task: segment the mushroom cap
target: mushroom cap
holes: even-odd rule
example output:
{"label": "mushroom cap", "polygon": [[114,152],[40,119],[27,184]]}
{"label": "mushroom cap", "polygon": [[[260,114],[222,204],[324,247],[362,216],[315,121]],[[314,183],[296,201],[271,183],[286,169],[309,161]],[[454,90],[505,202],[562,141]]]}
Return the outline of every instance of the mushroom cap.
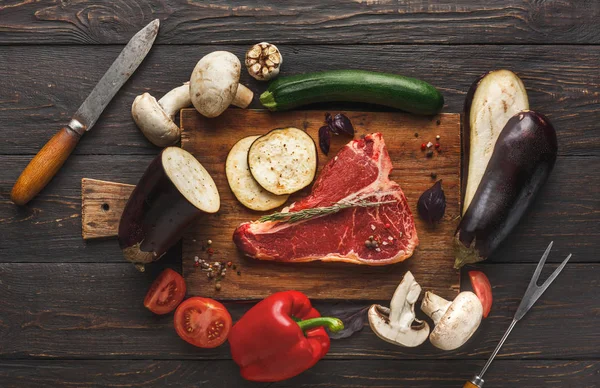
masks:
{"label": "mushroom cap", "polygon": [[147,139],[159,147],[165,147],[176,143],[180,138],[181,132],[179,127],[173,122],[171,117],[166,113],[156,99],[148,93],[145,93],[136,97],[132,105],[131,113],[135,122]]}
{"label": "mushroom cap", "polygon": [[199,113],[210,118],[219,116],[231,103],[237,93],[241,68],[241,64],[238,58],[234,54],[224,51],[216,51],[206,55],[198,62],[193,71],[190,78],[190,95],[192,103]]}
{"label": "mushroom cap", "polygon": [[431,333],[430,338],[431,343],[438,348],[444,350],[454,350],[466,343],[475,332],[479,326],[482,318],[483,310],[482,304],[475,294],[469,291],[465,291],[460,293],[453,301],[445,313],[441,318]]}

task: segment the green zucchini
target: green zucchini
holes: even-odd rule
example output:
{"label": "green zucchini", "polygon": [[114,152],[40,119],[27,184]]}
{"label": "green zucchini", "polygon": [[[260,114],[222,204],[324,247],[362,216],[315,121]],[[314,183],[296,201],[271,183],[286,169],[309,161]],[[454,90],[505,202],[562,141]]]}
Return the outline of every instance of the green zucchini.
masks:
{"label": "green zucchini", "polygon": [[279,78],[271,82],[268,88],[260,97],[261,104],[270,110],[275,111],[289,110],[307,104],[327,102],[358,102],[376,104],[391,107],[415,114],[432,115],[440,112],[444,104],[443,96],[436,88],[424,81],[417,79],[394,74],[357,70],[336,70],[303,74]]}

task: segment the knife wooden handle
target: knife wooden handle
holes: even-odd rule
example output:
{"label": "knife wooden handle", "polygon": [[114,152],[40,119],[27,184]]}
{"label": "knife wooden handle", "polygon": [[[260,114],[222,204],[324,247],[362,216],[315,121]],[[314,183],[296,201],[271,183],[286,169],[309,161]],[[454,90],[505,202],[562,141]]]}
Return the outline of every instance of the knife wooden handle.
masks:
{"label": "knife wooden handle", "polygon": [[18,205],[24,205],[37,195],[50,181],[59,170],[72,152],[82,136],[68,127],[63,127],[59,132],[52,137],[29,163],[21,174],[13,187],[11,194],[11,200]]}
{"label": "knife wooden handle", "polygon": [[463,388],[480,388],[480,387],[476,385],[469,381],[468,381],[464,384]]}

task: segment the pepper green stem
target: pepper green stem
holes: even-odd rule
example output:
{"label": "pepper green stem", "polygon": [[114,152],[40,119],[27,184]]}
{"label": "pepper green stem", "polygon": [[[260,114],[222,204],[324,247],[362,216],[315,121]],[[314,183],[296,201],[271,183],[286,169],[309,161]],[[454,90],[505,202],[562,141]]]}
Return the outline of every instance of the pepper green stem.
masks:
{"label": "pepper green stem", "polygon": [[316,318],[309,319],[296,322],[303,331],[306,331],[315,328],[324,326],[328,328],[330,332],[337,332],[343,330],[344,328],[343,322],[339,318],[325,317],[318,317]]}

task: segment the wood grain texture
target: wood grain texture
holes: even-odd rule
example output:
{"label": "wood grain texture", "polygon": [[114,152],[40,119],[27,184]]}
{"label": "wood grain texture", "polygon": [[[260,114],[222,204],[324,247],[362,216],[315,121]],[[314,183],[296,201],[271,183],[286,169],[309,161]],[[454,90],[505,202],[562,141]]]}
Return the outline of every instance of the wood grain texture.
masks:
{"label": "wood grain texture", "polygon": [[[122,262],[122,254],[115,240],[98,240],[85,242],[81,237],[81,179],[85,177],[136,185],[153,156],[149,155],[128,156],[122,155],[71,155],[62,170],[41,194],[23,208],[16,207],[9,199],[10,190],[22,167],[29,161],[30,156],[0,156],[0,162],[3,167],[0,172],[0,262]],[[537,263],[544,247],[552,240],[556,243],[549,261],[557,262],[569,252],[573,253],[572,262],[599,262],[600,240],[600,198],[597,194],[600,189],[599,157],[560,157],[547,183],[542,189],[532,208],[510,236],[508,242],[502,246],[488,262],[524,262]]]}
{"label": "wood grain texture", "polygon": [[[460,386],[461,382],[481,367],[481,363],[474,361],[430,361],[426,362],[405,360],[399,361],[370,361],[323,360],[308,371],[288,381],[269,384],[250,383],[241,378],[237,367],[233,362],[225,361],[208,362],[144,360],[102,361],[32,361],[17,360],[0,362],[0,381],[5,388],[37,387],[41,388],[73,386],[98,387],[114,386],[143,387],[155,386],[166,387],[195,387],[209,385],[214,388],[245,387],[337,387],[358,388],[371,387],[375,388],[392,387],[455,388]],[[511,388],[517,386],[532,388],[565,387],[596,387],[600,366],[599,361],[511,361],[504,360],[495,362],[492,368],[486,375],[486,386]]]}
{"label": "wood grain texture", "polygon": [[82,238],[85,240],[89,239],[113,237],[117,237],[119,222],[124,208],[135,186],[126,184],[105,181],[93,179],[83,178],[81,181],[81,196],[82,200],[81,207]]}
{"label": "wood grain texture", "polygon": [[256,43],[266,38],[273,43],[334,43],[338,44],[391,43],[520,43],[524,42],[547,43],[600,43],[600,35],[597,25],[600,15],[600,5],[594,0],[566,1],[489,0],[485,2],[469,0],[431,2],[424,0],[405,2],[389,1],[346,0],[326,1],[311,0],[273,1],[245,0],[233,2],[220,0],[210,2],[178,0],[161,1],[123,0],[115,3],[96,0],[65,2],[36,2],[7,0],[0,9],[3,16],[0,23],[0,44],[58,43],[63,44],[103,44],[126,43],[133,34],[155,18],[161,18],[161,30],[157,44],[206,43]]}
{"label": "wood grain texture", "polygon": [[[595,70],[600,62],[600,46],[467,46],[419,45],[399,46],[383,45],[354,47],[349,46],[278,45],[285,59],[281,76],[321,70],[352,68],[379,71],[383,70],[424,79],[440,89],[446,100],[445,112],[462,112],[465,93],[475,78],[484,72],[494,69],[507,68],[517,72],[527,87],[531,107],[548,116],[558,132],[559,155],[600,156],[598,118],[597,112],[600,105],[600,73]],[[0,126],[8,130],[18,128],[25,136],[5,136],[0,145],[0,154],[35,154],[53,133],[51,129],[67,124],[69,119],[120,52],[123,46],[0,46],[0,85]],[[138,69],[110,103],[95,126],[82,140],[74,152],[78,154],[157,154],[159,149],[146,140],[131,118],[130,109],[135,96],[147,91],[158,98],[171,89],[187,80],[197,61],[204,55],[214,50],[229,50],[241,58],[248,47],[227,45],[207,46],[184,46],[155,46]],[[258,95],[267,87],[266,83],[255,81],[243,70],[241,81],[255,92],[252,108],[259,108]],[[376,110],[380,108],[354,104],[330,104],[311,107],[307,109],[331,109]]]}
{"label": "wood grain texture", "polygon": [[[182,148],[192,153],[213,177],[222,200],[219,213],[205,215],[186,230],[183,240],[183,270],[189,294],[224,299],[261,299],[274,292],[295,289],[303,292],[312,298],[329,299],[386,299],[391,296],[405,272],[409,269],[422,286],[434,287],[435,291],[451,298],[458,292],[458,273],[453,269],[452,238],[459,217],[460,163],[460,116],[456,114],[444,114],[433,117],[425,117],[391,112],[344,112],[355,126],[355,138],[374,132],[382,133],[394,167],[390,178],[400,184],[413,213],[420,243],[412,257],[401,263],[379,267],[342,263],[276,263],[246,258],[237,249],[232,240],[233,230],[242,223],[255,220],[266,212],[251,211],[242,205],[231,192],[225,172],[225,161],[232,146],[243,137],[266,133],[275,128],[294,127],[303,129],[318,143],[318,129],[324,124],[325,111],[295,111],[274,113],[264,110],[231,110],[214,119],[208,119],[197,113],[194,108],[181,111]],[[417,216],[416,207],[419,196],[436,182],[429,176],[434,171],[442,181],[447,203],[444,219],[435,227],[430,227]],[[215,290],[214,281],[207,278],[206,273],[193,265],[195,256],[216,261],[232,261],[241,273],[240,277],[230,270],[219,291]],[[350,139],[344,136],[333,136],[329,157],[318,151],[319,166],[317,174]],[[436,135],[441,135],[442,151],[429,159],[420,148],[422,142],[435,141]],[[217,252],[211,258],[202,249],[208,239],[213,241],[211,248]],[[287,205],[305,196],[310,192],[308,188],[291,196]],[[385,236],[386,231],[372,231],[369,225],[363,225],[372,234]]]}
{"label": "wood grain texture", "polygon": [[[230,359],[229,347],[225,345],[215,349],[198,349],[180,340],[174,330],[172,314],[157,317],[144,308],[142,303],[145,293],[159,271],[155,268],[148,273],[139,273],[130,263],[112,264],[22,264],[0,264],[0,318],[0,359],[144,359]],[[600,303],[597,297],[599,265],[569,263],[552,285],[517,326],[500,352],[497,360],[548,359],[590,360],[600,358],[600,333],[597,323],[600,318]],[[386,343],[377,338],[368,327],[348,339],[333,341],[327,359],[391,359],[414,360],[464,359],[485,361],[508,326],[534,270],[535,264],[509,265],[485,265],[476,266],[488,275],[493,286],[494,303],[490,314],[470,341],[461,349],[445,353],[426,343],[417,348],[403,348]],[[335,306],[364,306],[364,302],[357,303],[319,301],[314,304],[323,314]],[[247,303],[225,303],[235,321],[253,304]],[[542,275],[544,279],[557,265],[551,264]],[[162,266],[172,263],[168,258],[158,262]],[[468,289],[468,277],[464,277],[463,289]],[[456,385],[463,384],[466,375]]]}

